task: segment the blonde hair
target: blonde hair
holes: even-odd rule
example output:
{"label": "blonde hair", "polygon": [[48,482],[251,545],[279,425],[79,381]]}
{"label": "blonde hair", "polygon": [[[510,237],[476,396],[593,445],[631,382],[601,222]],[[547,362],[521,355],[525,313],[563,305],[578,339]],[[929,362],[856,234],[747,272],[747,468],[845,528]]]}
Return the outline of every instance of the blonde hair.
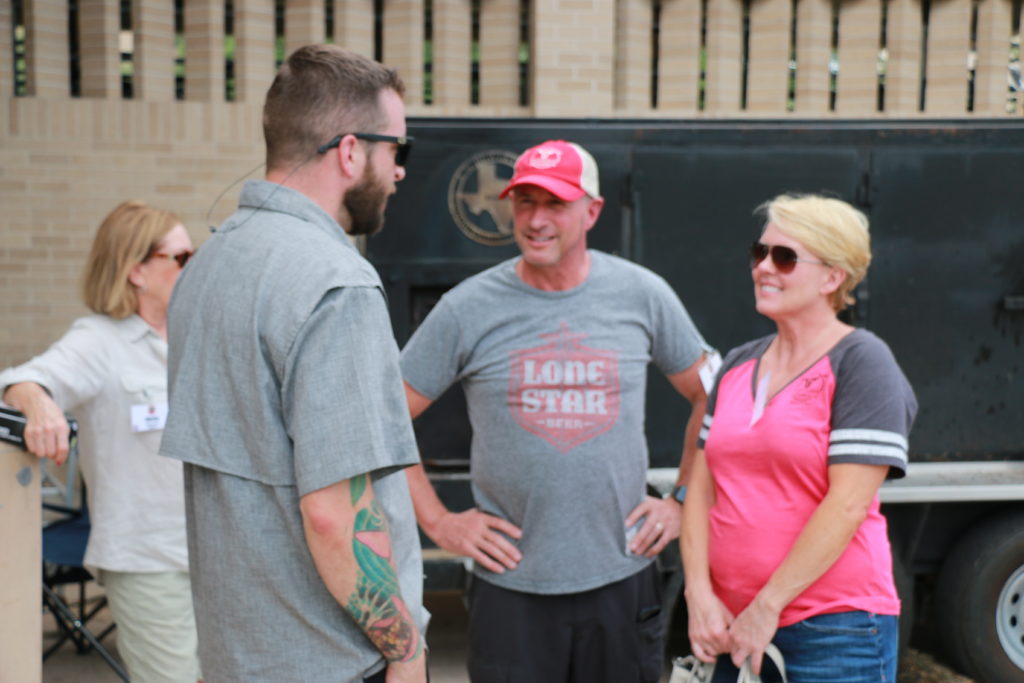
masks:
{"label": "blonde hair", "polygon": [[177,225],[182,223],[172,212],[150,206],[140,200],[128,200],[117,206],[103,221],[98,229],[85,265],[82,281],[82,294],[85,305],[96,313],[103,314],[119,319],[127,317],[137,310],[138,296],[128,279],[131,269],[148,258],[160,240]]}
{"label": "blonde hair", "polygon": [[758,208],[758,212],[766,215],[768,222],[774,223],[785,235],[799,242],[826,264],[843,270],[848,275],[838,289],[830,295],[830,302],[834,310],[838,312],[855,301],[850,292],[865,278],[872,257],[871,252],[868,218],[862,212],[842,200],[816,195],[781,194]]}

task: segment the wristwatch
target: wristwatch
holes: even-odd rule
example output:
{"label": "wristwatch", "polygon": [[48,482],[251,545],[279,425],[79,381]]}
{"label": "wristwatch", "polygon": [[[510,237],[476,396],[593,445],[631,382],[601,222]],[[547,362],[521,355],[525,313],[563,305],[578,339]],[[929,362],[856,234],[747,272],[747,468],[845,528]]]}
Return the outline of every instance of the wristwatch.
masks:
{"label": "wristwatch", "polygon": [[681,504],[684,503],[686,495],[687,489],[687,485],[677,484],[672,490],[670,496],[674,499]]}

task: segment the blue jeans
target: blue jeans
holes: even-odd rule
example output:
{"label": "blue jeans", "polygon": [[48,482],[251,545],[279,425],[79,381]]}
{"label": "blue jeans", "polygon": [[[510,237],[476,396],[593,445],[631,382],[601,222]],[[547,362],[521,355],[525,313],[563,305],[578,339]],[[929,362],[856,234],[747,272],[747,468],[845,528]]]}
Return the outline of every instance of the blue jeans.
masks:
{"label": "blue jeans", "polygon": [[[819,615],[780,629],[775,634],[773,641],[783,655],[789,683],[893,683],[896,679],[898,640],[898,617],[858,611]],[[719,656],[713,683],[735,682],[738,672],[727,656]],[[765,683],[781,680],[773,675],[774,669],[766,656],[761,675]]]}

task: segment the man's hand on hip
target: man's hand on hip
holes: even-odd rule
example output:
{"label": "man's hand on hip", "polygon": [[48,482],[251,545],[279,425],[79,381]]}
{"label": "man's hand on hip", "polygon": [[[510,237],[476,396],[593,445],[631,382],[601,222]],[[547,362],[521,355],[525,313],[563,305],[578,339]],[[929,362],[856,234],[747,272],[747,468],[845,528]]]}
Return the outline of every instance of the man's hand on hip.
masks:
{"label": "man's hand on hip", "polygon": [[503,519],[474,509],[461,512],[447,512],[441,516],[429,531],[430,536],[438,546],[452,553],[467,556],[489,571],[501,574],[506,570],[514,570],[521,559],[521,553],[506,537],[520,539],[522,532],[518,527]]}
{"label": "man's hand on hip", "polygon": [[668,543],[678,538],[680,531],[682,505],[673,499],[662,499],[648,496],[628,516],[625,523],[627,528],[636,524],[643,517],[645,521],[630,543],[630,550],[636,554],[641,554],[647,557],[654,557],[662,551]]}

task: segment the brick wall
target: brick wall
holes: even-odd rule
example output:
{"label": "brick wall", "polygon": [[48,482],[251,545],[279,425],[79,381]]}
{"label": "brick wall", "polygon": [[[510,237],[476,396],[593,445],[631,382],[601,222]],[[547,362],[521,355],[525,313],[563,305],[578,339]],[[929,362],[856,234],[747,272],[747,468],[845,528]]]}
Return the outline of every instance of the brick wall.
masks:
{"label": "brick wall", "polygon": [[[950,0],[932,5],[926,52],[920,0],[799,1],[795,35],[791,33],[790,0],[751,2],[745,18],[743,0],[531,0],[524,19],[521,0],[480,1],[475,45],[470,0],[432,0],[432,69],[428,102],[423,56],[426,44],[425,0],[387,0],[378,45],[373,0],[334,0],[333,40],[399,68],[408,86],[407,104],[410,116],[642,118],[949,117],[1020,117],[1024,112],[1024,94],[1008,95],[1006,76],[1018,0]],[[240,186],[231,189],[205,217],[219,193],[263,159],[259,108],[274,71],[274,0],[234,0],[235,102],[225,102],[223,0],[188,0],[184,8],[185,101],[174,99],[174,0],[132,0],[134,99],[122,100],[117,5],[105,0],[78,0],[81,97],[70,97],[67,3],[63,0],[23,0],[28,93],[14,96],[12,2],[0,4],[0,368],[25,360],[54,340],[83,312],[76,284],[97,223],[118,202],[134,196],[178,212],[198,245],[235,204]],[[286,0],[283,41],[288,48],[326,37],[324,0]],[[880,33],[883,7],[887,13],[884,107],[877,107]],[[973,110],[967,105],[969,55],[975,66]],[[834,55],[830,27],[838,21],[839,38]],[[521,54],[529,54],[525,82]],[[834,58],[841,68],[834,75],[828,66]],[[479,57],[474,76],[471,54]]]}
{"label": "brick wall", "polygon": [[117,100],[12,98],[5,101],[0,136],[0,328],[0,368],[26,360],[61,335],[72,319],[86,312],[77,293],[81,269],[99,221],[122,200],[137,197],[180,214],[197,245],[205,239],[208,223],[217,224],[233,210],[240,186],[230,191],[214,206],[209,220],[205,216],[216,198],[233,181],[263,160],[259,107],[247,104],[121,101]]}

